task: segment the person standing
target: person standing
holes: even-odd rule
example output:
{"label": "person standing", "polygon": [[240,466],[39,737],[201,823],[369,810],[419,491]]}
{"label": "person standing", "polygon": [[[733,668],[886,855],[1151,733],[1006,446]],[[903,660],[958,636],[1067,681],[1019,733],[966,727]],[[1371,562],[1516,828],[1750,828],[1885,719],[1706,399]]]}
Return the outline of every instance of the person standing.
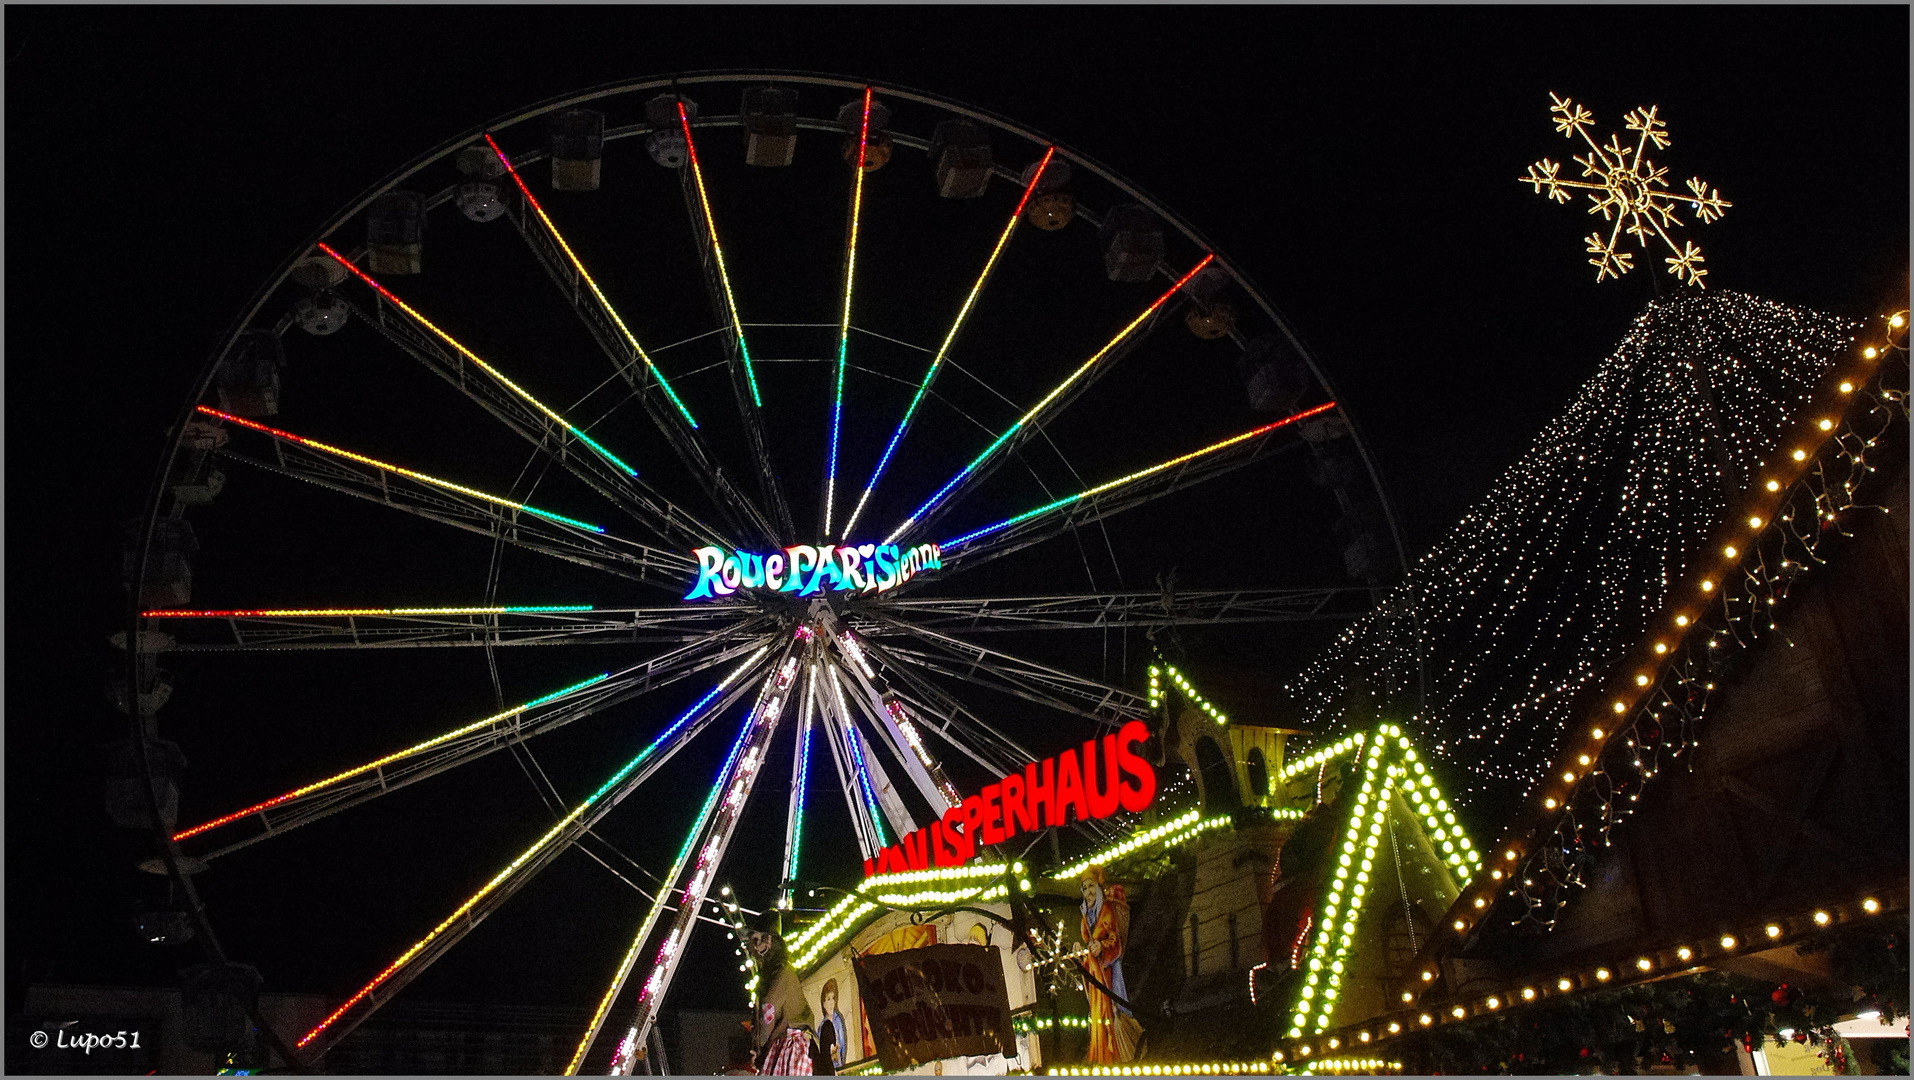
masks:
{"label": "person standing", "polygon": [[817,1046],[813,1030],[814,1017],[795,974],[789,968],[777,910],[766,910],[755,917],[746,942],[756,962],[758,977],[753,1013],[753,1044],[759,1074],[786,1076],[815,1075],[814,1052]]}

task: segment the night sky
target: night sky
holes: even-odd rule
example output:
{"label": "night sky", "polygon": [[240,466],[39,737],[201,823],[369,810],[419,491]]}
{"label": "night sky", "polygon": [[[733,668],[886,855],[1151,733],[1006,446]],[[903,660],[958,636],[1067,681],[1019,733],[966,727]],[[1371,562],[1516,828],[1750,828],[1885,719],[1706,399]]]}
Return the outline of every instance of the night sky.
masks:
{"label": "night sky", "polygon": [[[1582,249],[1590,218],[1513,182],[1533,160],[1572,152],[1549,122],[1549,90],[1584,103],[1605,136],[1636,105],[1658,104],[1672,134],[1671,176],[1701,175],[1735,204],[1722,221],[1687,231],[1706,253],[1709,285],[1863,318],[1907,286],[1909,13],[1906,8],[1005,9],[62,9],[10,7],[6,14],[8,185],[7,993],[37,982],[172,985],[198,952],[139,942],[131,916],[163,887],[131,868],[151,840],[113,828],[100,805],[103,747],[126,731],[99,691],[123,613],[118,524],[135,511],[194,377],[259,286],[320,226],[380,178],[441,141],[517,108],[600,83],[724,67],[816,71],[922,89],[1005,115],[1096,158],[1177,211],[1262,287],[1326,372],[1373,453],[1412,558],[1451,525],[1565,403],[1652,295],[1653,252],[1626,279],[1596,284]],[[230,954],[262,968],[267,989],[345,995],[404,948],[551,820],[517,765],[501,753],[434,791],[423,786],[221,863],[200,881]],[[240,655],[169,660],[179,687],[161,722],[189,757],[183,818],[200,819],[489,710],[493,687],[476,650],[449,656]],[[328,497],[230,468],[215,520],[253,523],[207,541],[198,604],[415,602],[458,603],[484,575],[483,550],[408,520],[374,533],[320,532]],[[595,996],[641,909],[639,897],[590,860],[569,854],[409,990],[420,997],[574,1003]],[[386,346],[361,327],[330,340],[291,335],[296,377],[362,399],[368,441],[392,430],[418,366],[386,383],[363,354]],[[1232,533],[1220,504],[1184,495],[1196,553],[1320,551],[1331,526],[1319,509],[1273,497]],[[611,817],[605,834],[647,868],[668,860],[715,761],[709,747]],[[579,722],[543,761],[567,797],[582,795],[654,721],[644,714]],[[1313,632],[1250,648],[1212,632],[1189,646],[1282,676],[1301,666]],[[449,208],[434,219],[426,260],[517,242],[506,223],[469,229]],[[512,268],[479,274],[463,302],[515,315],[517,281],[546,288],[521,253]],[[602,208],[593,266],[609,267],[653,238]],[[563,683],[550,657],[500,659],[513,701]],[[720,205],[742,252],[781,221],[780,204]],[[1141,462],[1081,427],[1075,444],[1091,481]],[[505,579],[525,602],[569,602],[588,581],[571,574]],[[1213,563],[1127,563],[1131,589],[1176,564],[1187,587],[1223,585]],[[775,863],[782,812],[747,818],[749,862]],[[836,294],[830,276],[789,275],[783,295],[797,315]],[[680,978],[680,1004],[741,1001],[724,967],[714,979]],[[1098,674],[1140,688],[1141,641],[1114,658],[1089,649]],[[545,325],[529,315],[493,324],[501,355],[539,341]],[[1021,317],[1034,341],[1083,312],[1031,304]],[[415,449],[469,432],[437,420],[390,445]],[[429,272],[404,288],[454,304],[452,277]],[[841,193],[802,227],[841,234]],[[656,170],[628,140],[606,167]],[[799,102],[812,115],[850,93],[817,90]],[[850,417],[850,435],[881,439],[884,422]],[[471,433],[465,460],[486,461],[491,433]],[[745,254],[761,291],[773,277],[764,254]],[[1143,546],[1176,542],[1162,530],[1128,537]]]}

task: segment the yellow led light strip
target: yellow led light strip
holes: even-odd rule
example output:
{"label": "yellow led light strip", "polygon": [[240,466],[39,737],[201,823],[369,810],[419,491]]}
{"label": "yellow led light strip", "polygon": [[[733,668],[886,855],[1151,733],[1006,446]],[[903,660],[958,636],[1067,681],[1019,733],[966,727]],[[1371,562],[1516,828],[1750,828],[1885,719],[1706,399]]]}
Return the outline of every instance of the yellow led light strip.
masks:
{"label": "yellow led light strip", "polygon": [[599,533],[606,532],[602,527],[546,511],[384,462],[318,441],[273,428],[250,420],[203,406],[196,406],[196,411],[304,446],[484,501]]}
{"label": "yellow led light strip", "polygon": [[[865,880],[859,892],[847,896],[816,922],[789,940],[789,950],[795,966],[802,969],[833,948],[869,914],[880,910],[880,905],[871,903],[866,897],[901,905],[917,903],[928,897],[935,902],[952,902],[965,899],[986,900],[1006,895],[1000,880],[1007,870],[1020,876],[1027,872],[1022,862],[1009,864],[985,862],[962,866],[877,875]],[[897,889],[898,886],[967,880],[979,882],[984,888],[967,892]],[[878,892],[888,888],[896,891]]]}
{"label": "yellow led light strip", "polygon": [[1214,259],[1214,254],[1206,254],[1200,261],[1078,368],[992,442],[988,447],[934,494],[886,538],[885,543],[892,543],[939,501],[958,483],[973,472],[1015,433],[1036,417],[1071,386],[1090,371],[1134,330],[1145,322],[1190,280]]}
{"label": "yellow led light strip", "polygon": [[320,241],[316,246],[383,297],[491,377],[629,476],[636,477],[638,472],[588,436],[444,331],[326,244]]}
{"label": "yellow led light strip", "polygon": [[1228,814],[1200,820],[1200,810],[1192,809],[1172,820],[1157,826],[1105,850],[1086,857],[1050,875],[1051,881],[1072,881],[1093,865],[1107,866],[1147,846],[1156,845],[1166,848],[1175,846],[1213,829],[1229,824],[1232,819]]}
{"label": "yellow led light strip", "polygon": [[763,407],[754,371],[718,237],[698,156],[683,101],[678,101],[676,105],[680,125],[686,141],[687,153],[705,218],[715,264],[731,318],[753,403],[756,407]]}
{"label": "yellow led light strip", "polygon": [[[1220,724],[1227,724],[1227,716],[1196,691],[1186,677],[1176,668],[1166,662],[1160,667],[1177,687],[1193,705]],[[1163,696],[1158,683],[1159,666],[1152,664],[1149,670],[1151,678],[1150,685],[1151,706],[1155,707]]]}
{"label": "yellow led light strip", "polygon": [[933,380],[940,368],[1011,235],[1021,219],[1025,207],[1055,153],[1055,146],[1046,149],[1025,189],[1023,196],[1007,222],[976,281],[963,303],[952,326],[939,347],[904,415],[881,456],[866,487],[844,529],[845,536],[849,536]]}
{"label": "yellow led light strip", "polygon": [[[655,742],[631,760],[594,793],[582,801],[441,922],[299,1039],[297,1046],[304,1047],[413,959],[444,932],[464,919],[477,904],[494,891],[568,828],[651,756],[659,744]],[[768,650],[768,646],[756,651],[722,680],[717,686],[722,689],[744,672],[751,669]]]}
{"label": "yellow led light strip", "polygon": [[501,163],[509,172],[529,205],[544,224],[567,258],[617,327],[634,353],[644,364],[688,424],[695,430],[699,426],[688,410],[609,301],[524,182],[515,168],[502,152],[490,134],[483,136]]}
{"label": "yellow led light strip", "polygon": [[271,808],[353,777],[376,770],[386,765],[511,718],[540,705],[548,703],[604,681],[610,677],[608,673],[602,673],[589,679],[445,733],[423,742],[257,804],[176,833],[172,839],[178,841]]}

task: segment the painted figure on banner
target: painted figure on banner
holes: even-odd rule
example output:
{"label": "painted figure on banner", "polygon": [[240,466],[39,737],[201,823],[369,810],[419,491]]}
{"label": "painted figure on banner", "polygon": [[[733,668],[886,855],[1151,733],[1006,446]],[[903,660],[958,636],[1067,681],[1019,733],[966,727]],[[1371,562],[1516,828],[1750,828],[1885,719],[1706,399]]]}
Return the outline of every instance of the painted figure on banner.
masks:
{"label": "painted figure on banner", "polygon": [[839,1009],[839,986],[836,978],[826,980],[820,992],[818,1036],[829,1055],[834,1068],[841,1068],[845,1062],[847,1031],[844,1019]]}
{"label": "painted figure on banner", "polygon": [[[912,925],[901,925],[880,936],[859,952],[864,955],[879,954],[908,950],[938,943],[938,926],[933,923]],[[877,1052],[874,1039],[870,1030],[868,1013],[860,1008],[861,1060],[875,1056]]]}
{"label": "painted figure on banner", "polygon": [[1107,883],[1101,866],[1090,866],[1081,877],[1081,934],[1087,954],[1082,962],[1085,971],[1097,982],[1085,981],[1089,1008],[1089,1043],[1085,1061],[1091,1064],[1119,1064],[1135,1060],[1142,1027],[1127,1007],[1117,1002],[1102,987],[1122,998],[1128,999],[1122,964],[1129,929],[1130,911],[1123,885]]}

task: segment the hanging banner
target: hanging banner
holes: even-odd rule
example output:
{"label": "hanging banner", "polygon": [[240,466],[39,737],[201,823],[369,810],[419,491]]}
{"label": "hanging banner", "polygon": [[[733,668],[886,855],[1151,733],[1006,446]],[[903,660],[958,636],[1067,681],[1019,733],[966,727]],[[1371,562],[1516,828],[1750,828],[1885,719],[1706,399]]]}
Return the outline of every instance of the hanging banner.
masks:
{"label": "hanging banner", "polygon": [[996,947],[971,944],[939,944],[895,952],[854,956],[853,968],[876,1052],[885,1069],[894,1071],[946,1058],[1001,1054],[1013,1058],[1017,1052],[1000,952]]}

